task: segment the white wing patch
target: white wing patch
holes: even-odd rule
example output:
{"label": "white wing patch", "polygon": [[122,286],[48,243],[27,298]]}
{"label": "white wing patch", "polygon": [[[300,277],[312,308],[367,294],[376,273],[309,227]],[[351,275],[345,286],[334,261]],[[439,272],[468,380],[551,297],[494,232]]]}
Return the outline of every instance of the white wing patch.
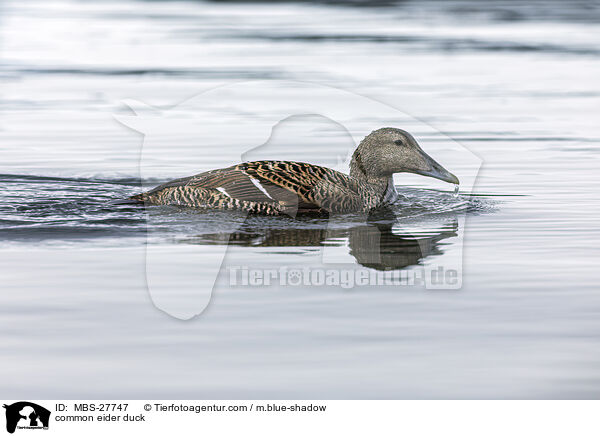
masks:
{"label": "white wing patch", "polygon": [[269,198],[269,199],[274,200],[273,198],[261,184],[260,181],[250,176],[248,176],[253,184],[264,194]]}
{"label": "white wing patch", "polygon": [[216,189],[220,192],[227,196],[227,197],[232,198],[226,191],[223,187],[217,187]]}

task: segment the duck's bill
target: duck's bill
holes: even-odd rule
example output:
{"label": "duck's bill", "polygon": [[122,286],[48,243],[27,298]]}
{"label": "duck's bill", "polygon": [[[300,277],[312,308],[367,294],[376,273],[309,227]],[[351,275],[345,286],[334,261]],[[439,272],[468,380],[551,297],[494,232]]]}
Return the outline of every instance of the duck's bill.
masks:
{"label": "duck's bill", "polygon": [[420,168],[414,171],[416,173],[425,176],[434,178],[453,184],[457,185],[460,183],[458,178],[453,174],[447,170],[428,155],[423,152],[424,164]]}

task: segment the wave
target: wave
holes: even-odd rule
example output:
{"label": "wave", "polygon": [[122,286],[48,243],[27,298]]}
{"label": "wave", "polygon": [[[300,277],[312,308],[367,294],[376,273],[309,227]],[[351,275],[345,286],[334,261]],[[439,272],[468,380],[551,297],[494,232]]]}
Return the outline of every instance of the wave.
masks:
{"label": "wave", "polygon": [[[250,223],[252,228],[269,229],[294,229],[298,231],[323,228],[348,228],[364,223],[364,218],[358,215],[348,214],[330,219],[306,217],[295,219],[288,217],[247,217],[243,214],[220,211],[172,207],[152,207],[149,216],[143,207],[118,203],[118,201],[140,192],[140,185],[150,183],[136,178],[69,178],[0,174],[0,181],[5,188],[0,195],[0,240],[64,240],[115,237],[142,236],[150,229],[154,237],[186,236],[218,233],[246,222]],[[455,197],[453,193],[414,188],[402,188],[399,200],[390,207],[391,215],[380,217],[378,222],[392,224],[401,220],[415,220],[459,213],[480,213],[490,209],[491,200],[462,196]]]}

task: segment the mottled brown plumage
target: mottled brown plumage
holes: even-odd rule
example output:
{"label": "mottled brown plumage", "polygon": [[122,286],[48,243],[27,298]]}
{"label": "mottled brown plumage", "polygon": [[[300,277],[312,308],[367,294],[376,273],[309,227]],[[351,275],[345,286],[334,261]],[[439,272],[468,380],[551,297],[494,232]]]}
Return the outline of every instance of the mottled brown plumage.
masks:
{"label": "mottled brown plumage", "polygon": [[159,186],[150,191],[131,197],[132,200],[151,205],[174,205],[222,209],[236,209],[271,215],[285,214],[294,216],[298,213],[317,212],[367,212],[372,209],[394,201],[397,195],[393,182],[392,174],[399,172],[411,172],[438,178],[453,183],[458,183],[458,179],[438,164],[421,149],[411,135],[399,129],[385,128],[374,131],[363,140],[354,153],[350,167],[350,175],[309,163],[283,161],[264,161],[246,162],[226,168],[214,170],[185,178],[177,179]]}

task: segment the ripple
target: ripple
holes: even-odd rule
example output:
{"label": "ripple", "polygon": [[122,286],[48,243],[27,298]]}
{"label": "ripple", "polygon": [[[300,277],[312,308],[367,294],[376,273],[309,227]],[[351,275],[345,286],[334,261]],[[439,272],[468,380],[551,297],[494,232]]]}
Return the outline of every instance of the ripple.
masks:
{"label": "ripple", "polygon": [[[153,207],[146,209],[137,205],[119,204],[120,200],[139,192],[141,180],[133,178],[100,179],[96,178],[66,178],[25,175],[0,175],[0,181],[7,189],[0,194],[0,240],[61,240],[140,236],[150,230],[153,238],[170,238],[176,234],[179,238],[197,238],[201,235],[230,234],[232,229],[252,236],[257,230],[280,231],[293,229],[298,232],[325,229],[347,229],[364,224],[364,216],[360,214],[345,214],[328,218],[305,216],[294,218],[289,217],[247,216],[244,212],[220,211],[168,206]],[[455,196],[450,192],[404,187],[399,187],[401,193],[397,202],[378,216],[371,217],[375,222],[392,224],[404,220],[425,220],[433,217],[461,213],[480,213],[492,210],[493,201],[464,195]],[[297,245],[290,233],[287,240],[290,245]]]}

